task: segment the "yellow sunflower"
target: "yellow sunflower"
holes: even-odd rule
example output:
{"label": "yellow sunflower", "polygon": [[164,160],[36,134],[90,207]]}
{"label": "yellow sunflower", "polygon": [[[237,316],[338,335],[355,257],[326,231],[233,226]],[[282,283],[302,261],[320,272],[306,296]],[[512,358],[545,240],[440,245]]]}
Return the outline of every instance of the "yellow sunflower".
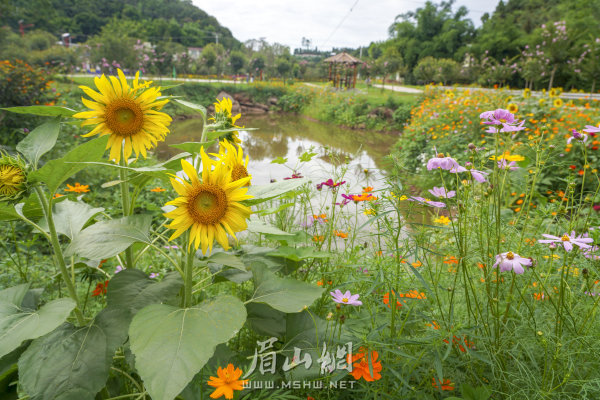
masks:
{"label": "yellow sunflower", "polygon": [[523,97],[525,98],[529,98],[531,95],[531,90],[529,88],[525,88],[523,92]]}
{"label": "yellow sunflower", "polygon": [[557,108],[559,108],[563,106],[563,100],[559,98],[556,98],[553,102],[553,106]]}
{"label": "yellow sunflower", "polygon": [[110,150],[109,158],[119,162],[121,157],[121,148],[123,147],[125,160],[135,151],[136,156],[142,155],[146,159],[146,150],[154,147],[158,141],[162,141],[169,132],[168,127],[172,119],[166,114],[159,111],[170,100],[158,98],[162,95],[159,87],[149,87],[151,82],[139,83],[139,71],[135,76],[133,87],[129,86],[123,73],[119,68],[118,72],[119,79],[110,75],[110,80],[104,76],[93,78],[99,93],[86,86],[79,86],[92,100],[82,98],[83,104],[92,110],[77,113],[73,117],[85,119],[81,126],[95,125],[94,130],[82,136],[87,137],[99,134],[101,136],[110,135],[107,146]]}
{"label": "yellow sunflower", "polygon": [[507,109],[508,111],[513,114],[517,113],[519,108],[517,104],[513,103],[509,103]]}
{"label": "yellow sunflower", "polygon": [[176,209],[165,214],[165,217],[174,219],[167,227],[175,230],[169,241],[178,237],[189,229],[189,247],[193,241],[196,250],[201,243],[203,253],[207,252],[208,247],[211,251],[215,239],[226,251],[229,247],[227,233],[235,239],[235,233],[247,229],[246,219],[251,215],[251,209],[239,202],[253,197],[246,194],[247,190],[244,186],[249,182],[250,177],[240,179],[232,181],[229,168],[223,163],[215,163],[205,152],[201,147],[202,172],[200,179],[198,173],[190,163],[184,160],[180,161],[183,169],[190,181],[174,176],[170,180],[175,190],[181,196],[165,204],[175,206]]}
{"label": "yellow sunflower", "polygon": [[[233,103],[229,97],[223,97],[220,101],[219,99],[214,103],[215,109],[215,116],[210,119],[215,121],[216,129],[218,130],[222,129],[243,128],[243,127],[235,125],[236,121],[241,117],[240,113],[234,116],[232,114]],[[233,131],[224,137],[230,142],[237,143],[241,143],[237,131]]]}
{"label": "yellow sunflower", "polygon": [[[243,157],[243,150],[239,145],[231,143],[225,140],[220,142],[222,150],[225,150],[226,152],[221,151],[217,156],[220,157],[221,161],[231,170],[231,180],[236,181],[250,176],[247,170],[249,160],[249,156]],[[250,186],[250,181],[248,181],[246,186]]]}
{"label": "yellow sunflower", "polygon": [[23,197],[27,189],[27,175],[25,169],[25,163],[18,157],[12,157],[7,154],[0,153],[0,201],[16,201]]}

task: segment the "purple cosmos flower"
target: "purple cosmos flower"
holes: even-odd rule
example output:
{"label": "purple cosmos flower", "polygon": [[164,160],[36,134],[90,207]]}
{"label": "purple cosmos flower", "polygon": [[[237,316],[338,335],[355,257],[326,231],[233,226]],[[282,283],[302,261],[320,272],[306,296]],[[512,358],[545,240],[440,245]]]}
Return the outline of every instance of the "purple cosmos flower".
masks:
{"label": "purple cosmos flower", "polygon": [[522,257],[515,253],[509,251],[507,252],[496,255],[496,263],[492,266],[494,268],[499,266],[501,272],[513,270],[516,274],[520,274],[524,273],[523,265],[528,266],[532,265],[531,259]]}
{"label": "purple cosmos flower", "polygon": [[589,133],[600,133],[600,126],[598,127],[590,125],[586,125],[584,130],[582,131]]}
{"label": "purple cosmos flower", "polygon": [[[502,109],[498,109],[494,111],[487,111],[480,114],[480,119],[484,119],[483,123],[486,125],[502,125],[502,128],[498,131],[503,132],[512,132],[519,131],[525,129],[523,126],[525,120],[518,122],[520,121],[515,120],[514,115],[507,110]],[[486,132],[491,133],[496,133],[498,128],[491,127],[486,130]]]}
{"label": "purple cosmos flower", "polygon": [[416,201],[422,204],[428,205],[439,208],[443,208],[446,206],[445,203],[433,201],[426,199],[422,197],[411,196],[411,197],[406,200],[412,201]]}
{"label": "purple cosmos flower", "polygon": [[516,122],[514,116],[510,111],[503,109],[498,109],[494,111],[487,111],[480,114],[480,119],[486,120],[482,122],[487,125],[501,125],[505,123],[511,124]]}
{"label": "purple cosmos flower", "polygon": [[471,168],[471,169],[466,168],[459,165],[455,168],[452,169],[448,172],[455,173],[466,172],[466,171],[470,172],[473,178],[477,181],[481,183],[486,182],[486,178],[484,177],[488,175],[488,173],[486,172],[472,169],[472,163],[468,162],[467,161],[466,166]]}
{"label": "purple cosmos flower", "polygon": [[431,170],[439,168],[446,170],[450,170],[459,166],[458,162],[454,159],[450,157],[446,157],[443,153],[437,153],[436,157],[429,160],[427,164],[427,170]]}
{"label": "purple cosmos flower", "polygon": [[499,169],[501,169],[513,171],[518,169],[521,167],[516,166],[516,162],[514,161],[509,162],[511,163],[507,163],[505,159],[502,159],[497,162],[497,164]]}
{"label": "purple cosmos flower", "polygon": [[592,247],[584,249],[583,252],[583,254],[586,258],[594,260],[600,260],[600,255],[595,254],[600,250],[600,247],[596,246],[592,246]]}
{"label": "purple cosmos flower", "polygon": [[[572,136],[567,139],[567,144],[569,144],[573,141],[572,140],[582,141],[584,143],[585,143],[587,139],[587,135],[585,134],[580,133],[574,129],[572,131]],[[598,131],[600,132],[600,128]]]}
{"label": "purple cosmos flower", "polygon": [[358,300],[359,296],[358,294],[352,295],[350,291],[343,293],[338,289],[334,290],[336,291],[330,293],[334,302],[342,304],[357,306],[362,305],[362,302]]}
{"label": "purple cosmos flower", "polygon": [[573,248],[573,244],[574,244],[581,248],[588,248],[592,247],[587,243],[592,243],[593,239],[579,235],[581,236],[575,236],[575,231],[572,231],[570,236],[566,233],[561,237],[559,237],[547,234],[543,234],[541,235],[549,239],[538,240],[539,243],[562,243],[565,250],[569,253]]}
{"label": "purple cosmos flower", "polygon": [[282,178],[285,180],[296,179],[304,178],[303,177],[300,172],[298,172],[294,172],[291,177]]}
{"label": "purple cosmos flower", "polygon": [[335,188],[347,182],[345,181],[335,183],[331,178],[326,181],[322,182],[321,183],[316,185],[317,189],[317,190],[321,190],[323,186],[327,186],[331,188]]}
{"label": "purple cosmos flower", "polygon": [[121,265],[118,265],[115,270],[114,274],[116,274],[120,272],[124,269]]}
{"label": "purple cosmos flower", "polygon": [[438,198],[450,198],[455,197],[456,193],[455,191],[448,191],[443,187],[434,187],[428,191],[434,196]]}
{"label": "purple cosmos flower", "polygon": [[150,273],[149,278],[152,279],[159,277],[159,274],[157,273]]}

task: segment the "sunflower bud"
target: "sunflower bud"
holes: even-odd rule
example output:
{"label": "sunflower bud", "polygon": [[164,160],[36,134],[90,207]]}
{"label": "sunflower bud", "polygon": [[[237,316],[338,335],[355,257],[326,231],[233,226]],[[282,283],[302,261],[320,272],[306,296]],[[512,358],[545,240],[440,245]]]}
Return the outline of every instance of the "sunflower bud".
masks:
{"label": "sunflower bud", "polygon": [[19,156],[13,157],[5,153],[0,153],[0,201],[16,202],[22,198],[27,193],[27,179],[26,164]]}

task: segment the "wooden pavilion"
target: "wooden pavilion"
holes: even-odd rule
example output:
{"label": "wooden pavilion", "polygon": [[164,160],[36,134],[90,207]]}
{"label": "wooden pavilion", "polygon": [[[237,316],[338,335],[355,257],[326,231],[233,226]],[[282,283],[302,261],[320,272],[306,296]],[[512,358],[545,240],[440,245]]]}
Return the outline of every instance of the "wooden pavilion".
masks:
{"label": "wooden pavilion", "polygon": [[347,88],[345,89],[355,88],[356,83],[357,69],[358,64],[363,62],[362,61],[345,52],[342,52],[325,59],[324,62],[329,63],[329,80],[335,88]]}

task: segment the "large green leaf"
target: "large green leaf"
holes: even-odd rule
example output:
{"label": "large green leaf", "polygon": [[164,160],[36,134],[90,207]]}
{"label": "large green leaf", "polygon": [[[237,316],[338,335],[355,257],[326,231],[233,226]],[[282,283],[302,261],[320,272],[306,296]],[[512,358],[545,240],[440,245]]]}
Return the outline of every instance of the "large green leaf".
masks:
{"label": "large green leaf", "polygon": [[130,177],[129,181],[135,184],[137,180],[144,176],[151,177],[156,177],[165,179],[168,178],[167,173],[174,173],[181,168],[179,159],[190,156],[192,155],[186,152],[185,152],[176,155],[166,161],[152,165],[140,167],[123,166],[118,164],[93,161],[82,161],[81,165],[95,165],[118,170],[125,170],[129,171]]}
{"label": "large green leaf", "polygon": [[243,262],[241,258],[231,253],[223,252],[213,252],[210,257],[204,259],[203,261],[216,264],[227,266],[243,271],[247,271],[247,267]]}
{"label": "large green leaf", "polygon": [[109,283],[107,293],[107,303],[109,307],[125,308],[134,313],[150,304],[156,303],[160,303],[176,295],[183,285],[183,281],[178,273],[174,272],[168,274],[159,282],[150,278],[142,271],[135,269],[125,269],[114,276]]}
{"label": "large green leaf", "polygon": [[29,289],[30,284],[28,283],[18,285],[14,286],[4,289],[0,291],[0,302],[10,303],[18,307],[20,307],[26,294]]}
{"label": "large green leaf", "polygon": [[248,190],[247,194],[253,196],[253,198],[243,202],[248,205],[255,205],[276,197],[296,189],[305,184],[311,181],[307,178],[299,178],[297,179],[292,179],[279,181],[268,185],[252,185]]}
{"label": "large green leaf", "polygon": [[[22,214],[27,218],[34,221],[42,217],[43,213],[37,194],[34,193],[25,200],[21,209]],[[5,221],[16,220],[20,219],[15,209],[14,205],[8,203],[2,202],[0,205],[0,221]]]}
{"label": "large green leaf", "polygon": [[202,115],[203,119],[206,120],[207,112],[206,108],[204,106],[200,105],[187,101],[179,99],[174,99],[174,101],[186,107],[198,112]]}
{"label": "large green leaf", "polygon": [[282,246],[273,251],[267,254],[271,256],[281,257],[295,261],[298,261],[310,258],[326,258],[331,256],[329,252],[319,251],[313,247],[296,247]]}
{"label": "large green leaf", "polygon": [[[71,239],[78,233],[79,233],[85,224],[93,217],[104,210],[104,208],[94,208],[87,204],[79,201],[75,202],[67,199],[54,205],[53,210],[53,215],[56,231],[66,236]],[[47,222],[44,218],[39,224],[44,229],[48,231]]]}
{"label": "large green leaf", "polygon": [[43,167],[29,175],[29,179],[33,182],[40,181],[45,183],[51,192],[55,192],[61,184],[73,175],[87,166],[79,163],[83,161],[97,161],[101,159],[104,153],[108,139],[108,135],[89,141],[73,149],[61,158],[49,161]]}
{"label": "large green leaf", "polygon": [[77,254],[88,259],[97,260],[113,257],[123,251],[136,242],[142,242],[149,243],[150,239],[148,235],[152,219],[151,215],[133,215],[118,219],[98,222],[88,227],[75,236],[65,252],[67,256]]}
{"label": "large green leaf", "polygon": [[304,308],[310,306],[315,300],[321,296],[323,289],[291,278],[280,278],[264,266],[259,264],[251,266],[254,277],[255,291],[250,301],[260,303],[265,303],[277,310],[287,313],[301,312]]}
{"label": "large green leaf", "polygon": [[259,303],[250,303],[246,305],[248,315],[246,319],[253,330],[260,335],[265,335],[265,336],[282,338],[285,334],[285,322],[286,314],[280,311],[278,311],[265,304]]}
{"label": "large green leaf", "polygon": [[66,107],[56,106],[21,106],[19,107],[14,107],[2,108],[0,109],[15,113],[24,114],[29,114],[41,116],[60,116],[69,117],[75,114],[77,111],[71,109]]}
{"label": "large green leaf", "polygon": [[60,129],[60,123],[59,118],[45,123],[37,127],[32,131],[20,142],[16,145],[16,149],[32,164],[36,167],[41,156],[53,148],[57,140]]}
{"label": "large green leaf", "polygon": [[281,235],[288,235],[292,236],[293,234],[288,233],[277,228],[263,221],[256,218],[251,218],[247,223],[247,230],[251,232],[264,234]]}
{"label": "large green leaf", "polygon": [[30,400],[93,400],[95,396],[104,386],[107,379],[112,359],[107,350],[107,337],[102,328],[95,323],[81,328],[76,328],[70,324],[65,324],[47,335],[33,341],[29,348],[25,351],[19,360],[19,382]]}
{"label": "large green leaf", "polygon": [[65,298],[54,300],[46,304],[36,311],[26,312],[20,309],[20,307],[10,302],[0,301],[0,357],[4,356],[20,346],[23,341],[37,338],[51,332],[64,322],[76,305],[72,299]]}
{"label": "large green leaf", "polygon": [[228,342],[244,324],[246,317],[246,310],[241,300],[226,294],[211,301],[205,301],[194,307],[182,309],[162,304],[149,305],[137,313],[132,322],[129,330],[131,349],[135,357],[135,366],[153,400],[171,400],[181,392],[212,356],[218,344]]}

